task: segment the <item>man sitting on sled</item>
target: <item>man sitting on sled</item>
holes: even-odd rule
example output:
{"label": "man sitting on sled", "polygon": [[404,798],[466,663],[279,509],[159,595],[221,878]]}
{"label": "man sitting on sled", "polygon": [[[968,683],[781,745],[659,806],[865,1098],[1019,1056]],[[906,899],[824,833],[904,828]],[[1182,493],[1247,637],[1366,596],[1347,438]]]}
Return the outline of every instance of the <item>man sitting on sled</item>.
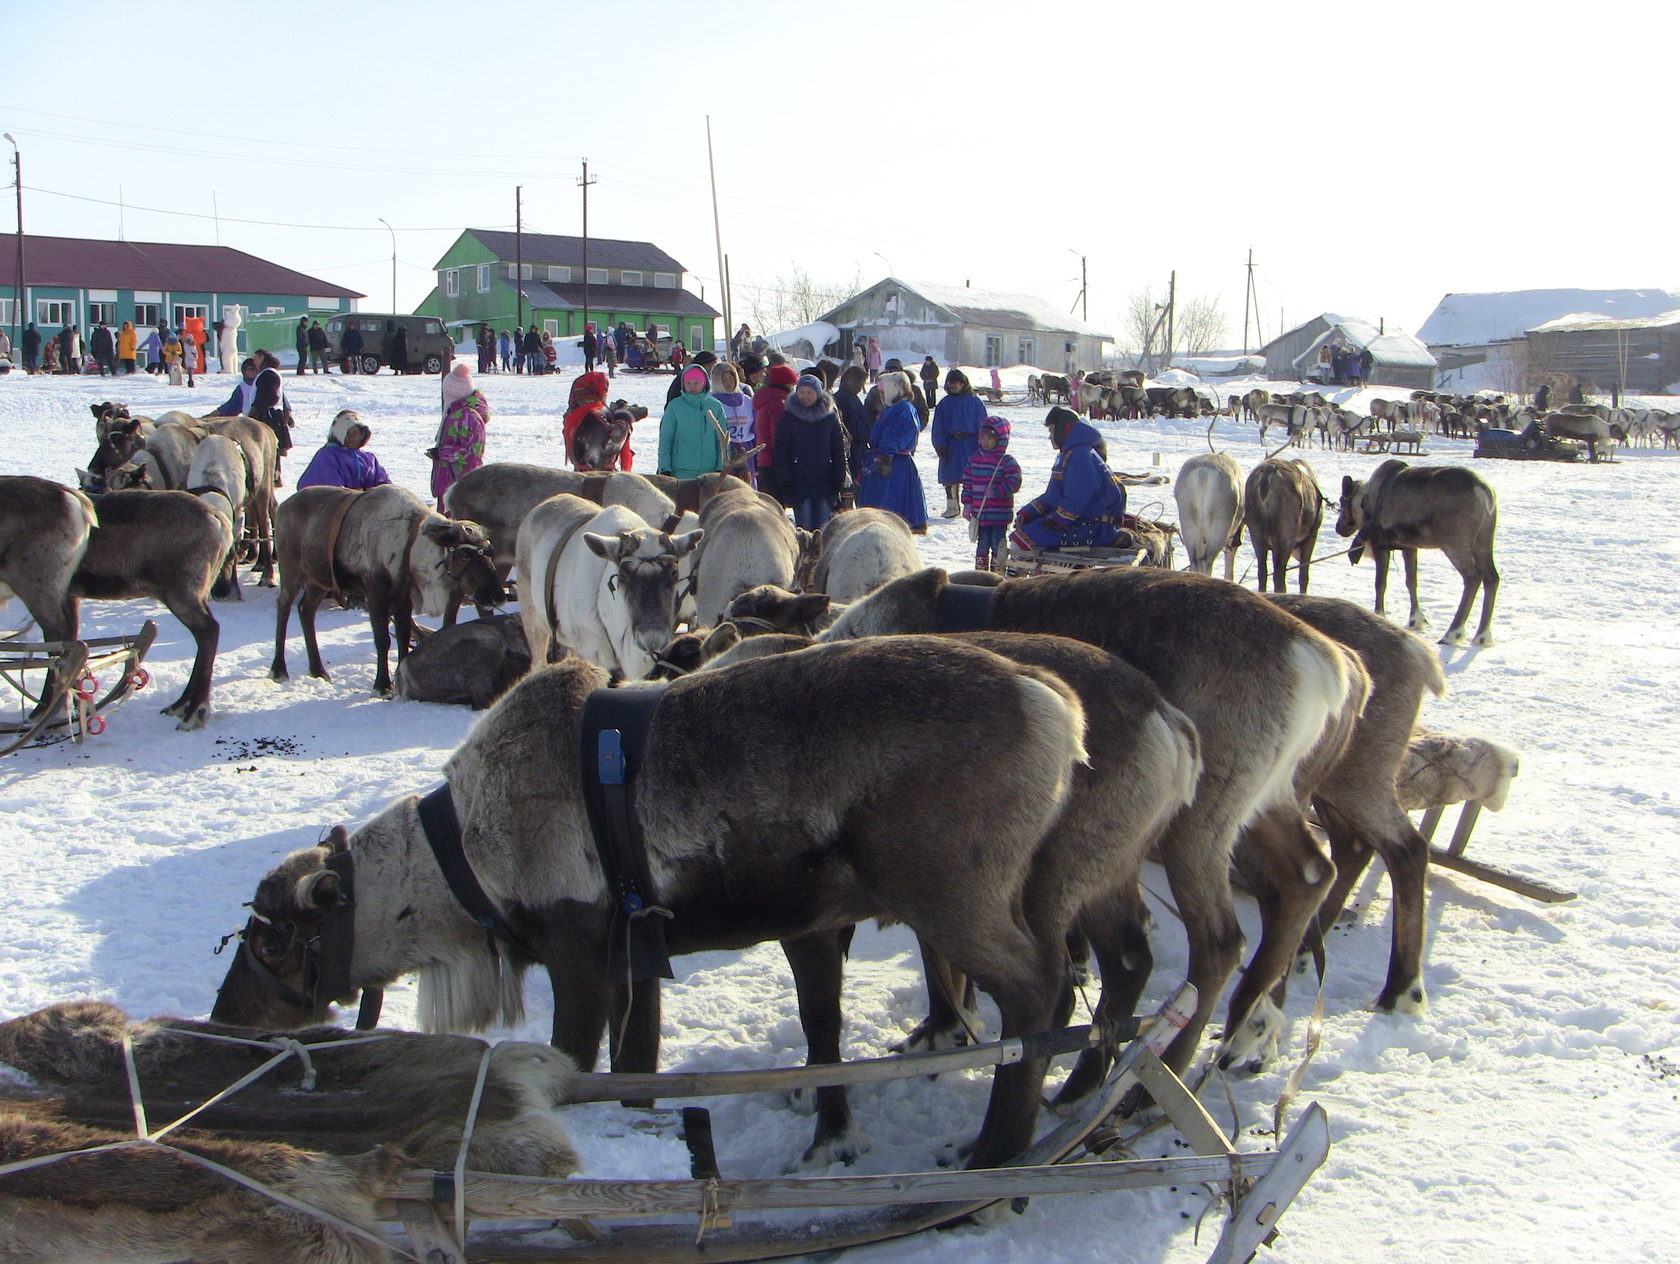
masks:
{"label": "man sitting on sled", "polygon": [[1110,470],[1103,455],[1103,441],[1096,429],[1065,407],[1052,408],[1045,423],[1049,430],[1052,446],[1059,451],[1045,492],[1018,511],[1010,541],[1015,548],[1026,551],[1088,545],[1105,546],[1114,542],[1123,523],[1126,501],[1125,488]]}

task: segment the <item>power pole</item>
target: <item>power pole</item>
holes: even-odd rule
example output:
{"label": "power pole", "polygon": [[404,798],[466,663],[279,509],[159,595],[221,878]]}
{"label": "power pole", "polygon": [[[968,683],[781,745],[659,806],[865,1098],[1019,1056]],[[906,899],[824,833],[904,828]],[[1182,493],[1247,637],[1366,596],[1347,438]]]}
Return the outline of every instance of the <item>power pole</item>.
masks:
{"label": "power pole", "polygon": [[1076,300],[1081,309],[1082,320],[1088,322],[1088,296],[1087,273],[1087,260],[1085,255],[1081,254],[1081,289]]}
{"label": "power pole", "polygon": [[515,334],[523,339],[522,274],[522,186],[516,186],[516,262],[514,278],[514,287],[516,294],[516,319]]}
{"label": "power pole", "polygon": [[5,133],[4,138],[13,145],[14,151],[17,226],[14,325],[13,347],[18,355],[22,356],[22,334],[25,323],[23,316],[25,289],[25,260],[21,168],[21,154],[15,140],[10,133]]}
{"label": "power pole", "polygon": [[1171,369],[1174,350],[1174,329],[1176,302],[1176,270],[1170,274],[1168,300],[1166,317],[1167,321],[1167,329],[1163,370]]}
{"label": "power pole", "polygon": [[[1258,315],[1257,297],[1254,286],[1254,269],[1252,248],[1249,248],[1246,268],[1247,274],[1245,293],[1245,302],[1243,348],[1244,357],[1248,354],[1249,344],[1250,308],[1253,307],[1257,319]],[[1258,336],[1258,322],[1256,318],[1256,333]]]}
{"label": "power pole", "polygon": [[589,177],[586,158],[582,162],[582,175],[578,182],[582,190],[582,220],[584,277],[583,294],[583,320],[586,329],[589,321],[589,241],[588,218],[588,187],[597,182]]}
{"label": "power pole", "polygon": [[720,220],[709,114],[706,118],[706,128],[708,151],[708,162],[714,218],[714,234],[719,263],[722,306],[726,341],[733,338],[735,329],[732,319],[732,312],[727,274],[727,260],[722,248]]}

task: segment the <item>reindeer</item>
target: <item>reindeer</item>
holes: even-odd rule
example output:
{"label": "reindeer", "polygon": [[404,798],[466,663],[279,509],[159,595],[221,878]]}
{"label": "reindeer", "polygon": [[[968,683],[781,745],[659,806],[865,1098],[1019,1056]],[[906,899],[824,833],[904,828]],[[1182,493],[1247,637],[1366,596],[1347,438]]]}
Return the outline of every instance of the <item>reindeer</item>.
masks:
{"label": "reindeer", "polygon": [[570,442],[568,455],[574,470],[581,472],[612,471],[617,469],[621,453],[629,441],[634,422],[647,415],[647,409],[617,400],[607,410],[590,412],[580,420]]}
{"label": "reindeer", "polygon": [[466,705],[478,711],[487,707],[530,670],[532,661],[519,614],[493,616],[441,629],[422,639],[395,671],[395,689],[397,698],[444,704]]}
{"label": "reindeer", "polygon": [[1608,456],[1613,448],[1611,429],[1606,419],[1593,411],[1577,411],[1567,408],[1546,415],[1541,420],[1548,433],[1556,437],[1575,439],[1587,444],[1590,462],[1596,463],[1604,456]]}
{"label": "reindeer", "polygon": [[1411,608],[1408,630],[1429,628],[1417,596],[1417,549],[1440,548],[1464,580],[1461,600],[1441,644],[1459,644],[1463,639],[1470,610],[1479,589],[1483,596],[1481,620],[1471,644],[1482,646],[1493,645],[1491,626],[1499,579],[1492,552],[1497,522],[1497,499],[1492,488],[1472,471],[1458,466],[1412,467],[1397,458],[1381,463],[1368,482],[1344,476],[1336,529],[1339,536],[1352,538],[1349,560],[1356,565],[1368,547],[1376,561],[1376,612],[1383,613],[1390,554],[1397,549],[1402,553]]}
{"label": "reindeer", "polygon": [[504,595],[489,542],[476,522],[443,518],[402,487],[387,485],[359,491],[325,485],[299,490],[280,506],[275,523],[280,576],[272,679],[289,679],[284,650],[291,607],[297,604],[312,676],[329,679],[316,641],[315,614],[328,595],[355,594],[365,597],[376,653],[375,696],[390,696],[391,679],[388,661],[391,627],[396,627],[398,667],[409,653],[414,613],[439,615],[452,595],[458,603],[463,595],[484,609],[502,604]]}
{"label": "reindeer", "polygon": [[[218,434],[205,437],[195,450],[185,490],[204,499],[214,509],[227,518],[234,542],[238,542],[243,532],[244,515],[251,480],[249,466],[241,446],[234,439]],[[243,600],[234,550],[230,551],[212,590],[212,598]]]}
{"label": "reindeer", "polygon": [[74,640],[78,633],[78,609],[70,587],[98,521],[93,504],[87,494],[35,476],[0,475],[0,606],[18,596],[48,642]]}
{"label": "reindeer", "polygon": [[700,510],[699,523],[706,541],[694,559],[696,617],[700,626],[716,626],[726,606],[736,595],[762,583],[790,587],[800,568],[802,555],[821,548],[821,535],[794,527],[780,507],[746,485],[730,477],[728,485],[707,499]]}
{"label": "reindeer", "polygon": [[906,522],[895,513],[864,507],[836,515],[823,527],[810,584],[800,586],[806,590],[828,594],[834,601],[849,602],[898,577],[922,569],[922,561]]}
{"label": "reindeer", "polygon": [[[780,938],[794,968],[813,1063],[839,1060],[839,934],[863,917],[898,917],[997,1001],[1005,1038],[1052,1028],[1072,1007],[1064,937],[1084,906],[1127,885],[1112,840],[1058,827],[1085,750],[1080,699],[1056,676],[944,638],[894,637],[867,644],[825,645],[689,677],[664,687],[641,756],[634,804],[671,953],[702,951]],[[484,892],[529,950],[490,956],[479,924],[461,914],[430,855],[415,798],[397,800],[347,840],[356,865],[354,893],[341,888],[323,847],[297,852],[260,884],[248,933],[262,946],[280,925],[308,939],[327,909],[348,905],[354,940],[347,989],[378,985],[419,969],[422,1019],[430,1026],[474,1027],[520,1019],[523,970],[540,962],[553,977],[555,1044],[581,1067],[593,1067],[619,977],[607,962],[617,900],[600,870],[584,809],[579,749],[582,707],[608,680],[606,671],[571,656],[522,680],[478,724],[444,769],[466,855]],[[1186,789],[1195,756],[1183,727],[1148,719],[1146,704],[1131,732],[1137,751],[1117,783],[1115,833],[1146,834]],[[993,1166],[1011,1160],[1031,1138],[1046,1059],[1033,1057],[999,1071],[970,1166]],[[293,1025],[317,1016],[332,996],[289,1005],[263,988],[242,953],[218,995],[217,1018]],[[858,1148],[841,1089],[820,1090],[818,1131],[807,1160],[824,1163]],[[615,1067],[651,1069],[657,1049],[658,1005],[636,1006],[614,1049]],[[919,764],[894,755],[913,748],[949,771],[930,785]],[[969,718],[984,706],[997,740],[975,745]],[[288,984],[302,974],[288,959],[279,973]]]}
{"label": "reindeer", "polygon": [[1270,457],[1251,470],[1244,488],[1244,516],[1257,560],[1259,591],[1266,592],[1269,558],[1273,589],[1280,593],[1286,591],[1286,559],[1293,555],[1299,565],[1298,592],[1307,591],[1311,558],[1322,523],[1325,500],[1311,466],[1305,460]]}
{"label": "reindeer", "polygon": [[554,662],[570,648],[584,658],[610,670],[616,678],[645,679],[653,672],[655,655],[670,639],[676,623],[675,610],[680,560],[698,547],[704,534],[699,530],[673,536],[650,526],[623,505],[599,507],[578,497],[564,494],[544,500],[525,517],[516,563],[522,622],[532,663]]}
{"label": "reindeer", "polygon": [[1214,452],[1189,458],[1180,469],[1173,488],[1178,510],[1180,531],[1188,554],[1188,569],[1210,576],[1216,559],[1221,552],[1225,553],[1225,580],[1234,581],[1236,551],[1240,543],[1243,526],[1242,474],[1236,460],[1226,453]]}

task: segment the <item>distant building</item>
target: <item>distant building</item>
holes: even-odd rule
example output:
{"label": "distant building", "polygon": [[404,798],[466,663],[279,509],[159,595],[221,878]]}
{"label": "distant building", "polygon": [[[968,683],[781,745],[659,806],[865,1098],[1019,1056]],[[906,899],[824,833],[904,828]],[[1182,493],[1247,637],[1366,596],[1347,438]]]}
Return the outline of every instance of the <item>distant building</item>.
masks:
{"label": "distant building", "polygon": [[590,237],[588,244],[588,312],[584,312],[584,238],[468,228],[437,263],[438,284],[416,312],[439,318],[458,330],[486,323],[496,330],[534,324],[556,338],[581,338],[588,321],[601,331],[627,321],[640,332],[652,324],[668,326],[672,338],[682,341],[690,352],[714,347],[719,312],[684,287],[684,266],[652,243]]}
{"label": "distant building", "polygon": [[1680,307],[1680,290],[1652,289],[1544,289],[1504,292],[1446,294],[1417,333],[1446,373],[1517,353],[1525,344],[1527,331],[1564,317],[1579,316],[1618,320],[1650,318]]}
{"label": "distant building", "polygon": [[1526,334],[1529,364],[1535,373],[1549,377],[1563,376],[1580,383],[1587,392],[1609,393],[1613,387],[1630,394],[1668,394],[1680,380],[1680,307],[1649,316],[1614,319],[1577,314],[1568,315],[1530,329]]}
{"label": "distant building", "polygon": [[354,311],[361,294],[228,247],[24,235],[24,296],[21,323],[15,309],[17,234],[0,234],[0,326],[33,322],[44,335],[74,323],[85,332],[100,320],[115,331],[127,320],[139,327],[165,322],[174,330],[191,317],[203,318],[207,331],[217,326],[228,307],[239,306],[249,315]]}
{"label": "distant building", "polygon": [[1100,367],[1103,357],[1103,344],[1113,337],[1061,311],[1037,296],[999,293],[962,287],[887,278],[857,293],[818,319],[839,330],[838,344],[827,350],[843,361],[849,359],[853,345],[868,337],[876,337],[884,358],[898,356],[907,366],[930,354],[942,366],[961,364],[984,367],[1029,365],[1059,373]]}
{"label": "distant building", "polygon": [[1258,351],[1265,360],[1266,377],[1278,380],[1330,380],[1328,371],[1335,350],[1369,351],[1372,359],[1367,383],[1413,389],[1433,389],[1437,362],[1420,339],[1399,329],[1388,331],[1385,325],[1326,312],[1270,341]]}

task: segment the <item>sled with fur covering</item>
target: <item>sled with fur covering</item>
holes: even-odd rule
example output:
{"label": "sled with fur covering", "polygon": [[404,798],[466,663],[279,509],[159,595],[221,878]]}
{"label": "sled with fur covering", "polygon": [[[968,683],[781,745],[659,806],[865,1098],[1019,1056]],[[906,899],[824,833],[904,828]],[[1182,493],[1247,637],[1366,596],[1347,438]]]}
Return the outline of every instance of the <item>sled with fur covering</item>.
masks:
{"label": "sled with fur covering", "polygon": [[[1279,1152],[1238,1154],[1158,1056],[1194,1007],[1194,990],[1186,985],[1119,1055],[1104,1085],[1008,1167],[863,1176],[733,1180],[719,1178],[708,1145],[695,1143],[692,1118],[685,1118],[697,1176],[692,1181],[538,1180],[468,1174],[459,1192],[448,1173],[410,1172],[392,1181],[384,1214],[418,1231],[413,1244],[437,1263],[647,1261],[651,1264],[725,1264],[827,1252],[904,1237],[1034,1195],[1208,1183],[1225,1187],[1237,1207],[1209,1264],[1240,1264],[1275,1231],[1276,1220],[1328,1152],[1328,1129],[1322,1109],[1311,1106]],[[1086,1142],[1135,1087],[1146,1085],[1197,1153],[1189,1158],[1082,1162]],[[572,1241],[533,1241],[527,1232],[482,1230],[472,1234],[462,1255],[443,1226],[447,1210],[459,1194],[470,1216],[482,1220],[558,1220]],[[820,1208],[839,1211],[820,1221],[735,1221],[738,1213]],[[904,1075],[923,1074],[933,1054],[865,1062],[872,1080],[884,1074],[876,1064],[898,1062]],[[662,1078],[691,1091],[695,1079],[721,1081],[700,1087],[726,1092],[721,1077],[636,1077],[638,1082]],[[854,1078],[844,1065],[803,1070],[825,1082]],[[658,1216],[666,1222],[606,1228],[601,1220]],[[991,1048],[993,1062],[1012,1056],[1005,1044]],[[985,1046],[958,1052],[982,1056]]]}

